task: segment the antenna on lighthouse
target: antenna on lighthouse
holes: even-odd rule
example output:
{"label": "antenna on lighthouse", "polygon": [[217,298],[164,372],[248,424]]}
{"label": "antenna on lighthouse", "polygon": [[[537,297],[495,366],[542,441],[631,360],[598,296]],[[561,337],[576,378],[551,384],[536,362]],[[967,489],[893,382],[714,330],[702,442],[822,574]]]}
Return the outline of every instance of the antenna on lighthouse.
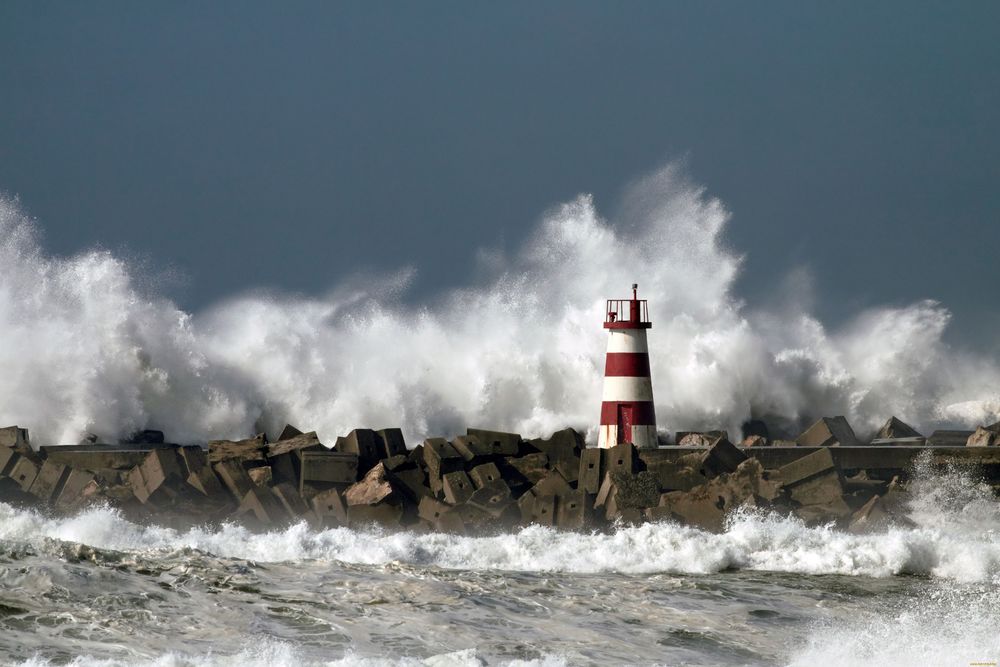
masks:
{"label": "antenna on lighthouse", "polygon": [[606,449],[628,441],[640,448],[657,447],[656,425],[653,401],[646,330],[652,326],[648,318],[647,301],[637,299],[638,283],[632,283],[632,299],[608,300],[604,325],[609,331],[601,414],[601,424],[598,446]]}

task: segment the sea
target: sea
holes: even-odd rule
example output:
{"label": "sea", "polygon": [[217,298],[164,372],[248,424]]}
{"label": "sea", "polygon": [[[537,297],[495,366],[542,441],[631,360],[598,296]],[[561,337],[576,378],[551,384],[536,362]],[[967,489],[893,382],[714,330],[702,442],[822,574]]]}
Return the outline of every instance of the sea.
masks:
{"label": "sea", "polygon": [[1000,663],[1000,506],[992,489],[968,470],[920,473],[912,483],[904,521],[873,534],[855,535],[827,526],[807,526],[796,519],[744,509],[732,515],[724,532],[715,534],[669,522],[619,527],[606,532],[574,533],[535,525],[510,533],[473,537],[364,528],[315,530],[304,523],[257,535],[237,525],[181,530],[129,522],[110,507],[93,507],[66,518],[0,504],[0,656],[4,664],[31,666],[388,665],[776,665],[985,666]]}

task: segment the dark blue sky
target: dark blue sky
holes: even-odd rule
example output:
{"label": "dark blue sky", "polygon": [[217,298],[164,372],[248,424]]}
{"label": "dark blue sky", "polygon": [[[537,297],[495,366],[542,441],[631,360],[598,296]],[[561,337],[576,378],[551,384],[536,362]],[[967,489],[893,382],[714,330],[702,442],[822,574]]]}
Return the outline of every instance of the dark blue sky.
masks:
{"label": "dark blue sky", "polygon": [[958,315],[954,335],[992,347],[1000,321],[995,299],[1000,216],[1000,3],[846,2],[479,3],[9,2],[0,5],[0,189],[20,197],[25,208],[43,224],[47,249],[67,254],[99,244],[178,269],[189,280],[166,291],[193,310],[234,292],[261,285],[315,294],[360,269],[383,271],[412,263],[421,271],[413,299],[467,282],[478,246],[517,247],[547,208],[586,190],[611,214],[625,184],[670,160],[685,159],[690,177],[724,200],[734,215],[728,241],[748,257],[740,289],[750,300],[766,299],[789,268],[806,265],[815,273],[819,313],[831,324],[867,305],[939,298]]}

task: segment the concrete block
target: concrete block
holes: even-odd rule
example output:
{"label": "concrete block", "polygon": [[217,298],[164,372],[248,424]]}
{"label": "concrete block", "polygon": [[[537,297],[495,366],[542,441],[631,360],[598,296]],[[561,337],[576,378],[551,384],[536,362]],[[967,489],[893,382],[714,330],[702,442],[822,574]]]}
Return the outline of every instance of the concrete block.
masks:
{"label": "concrete block", "polygon": [[470,462],[483,460],[493,455],[493,453],[490,447],[481,443],[476,436],[458,436],[453,439],[451,443],[453,447],[463,458],[466,462]]}
{"label": "concrete block", "polygon": [[677,432],[676,437],[677,446],[710,448],[722,439],[728,440],[728,432],[724,430],[714,430],[712,431],[695,432],[681,431]]}
{"label": "concrete block", "polygon": [[294,426],[290,424],[286,424],[278,437],[276,441],[287,440],[303,434],[300,430]]}
{"label": "concrete block", "polygon": [[397,428],[385,428],[377,431],[380,440],[381,450],[381,458],[388,458],[399,455],[407,455],[407,450],[404,438],[401,429]]}
{"label": "concrete block", "polygon": [[204,496],[213,497],[221,495],[223,491],[223,486],[209,465],[206,450],[196,446],[185,446],[177,450],[183,465],[182,474],[186,472],[185,479],[187,484],[195,489]]}
{"label": "concrete block", "polygon": [[721,438],[702,455],[698,472],[706,477],[712,477],[724,473],[734,472],[739,465],[749,457],[727,439]]}
{"label": "concrete block", "polygon": [[615,491],[615,500],[619,509],[633,508],[640,509],[656,506],[660,499],[660,485],[656,475],[648,471],[631,474],[621,471],[613,471],[608,474],[608,479],[612,481]]}
{"label": "concrete block", "polygon": [[849,509],[842,500],[844,489],[840,474],[835,470],[828,471],[796,484],[790,490],[790,498],[801,505],[823,505],[836,507],[840,510]]}
{"label": "concrete block", "polygon": [[398,526],[403,514],[403,507],[387,503],[382,503],[375,505],[350,505],[346,508],[350,525],[355,526],[374,524],[389,527]]}
{"label": "concrete block", "polygon": [[358,474],[363,475],[369,470],[381,459],[383,446],[381,440],[374,430],[368,429],[354,429],[346,436],[338,439],[336,447],[337,452],[356,455],[358,459]]}
{"label": "concrete block", "polygon": [[922,435],[909,425],[893,416],[882,427],[876,434],[873,439],[878,440],[892,440],[904,438],[922,438]]}
{"label": "concrete block", "polygon": [[522,523],[533,523],[548,526],[553,526],[555,518],[555,498],[551,496],[538,497],[532,492],[527,492],[518,499],[518,504],[521,514]]}
{"label": "concrete block", "polygon": [[476,508],[494,518],[499,517],[513,504],[514,500],[507,485],[501,480],[495,480],[479,488],[468,497],[466,504]]}
{"label": "concrete block", "polygon": [[252,487],[242,499],[239,510],[239,514],[252,514],[262,525],[271,526],[287,522],[289,516],[279,501],[270,490],[257,487]]}
{"label": "concrete block", "polygon": [[745,448],[770,446],[771,443],[765,437],[758,435],[751,435],[744,438],[741,442],[741,446]]}
{"label": "concrete block", "polygon": [[469,428],[466,435],[474,436],[492,453],[496,455],[506,456],[516,456],[519,451],[521,440],[521,436],[518,434]]}
{"label": "concrete block", "polygon": [[9,476],[10,472],[20,457],[12,448],[0,447],[0,475]]}
{"label": "concrete block", "polygon": [[348,524],[348,519],[346,507],[340,490],[336,488],[330,488],[315,495],[312,499],[311,504],[315,513],[323,523],[345,526]]}
{"label": "concrete block", "polygon": [[272,469],[270,466],[262,466],[258,467],[247,469],[247,473],[253,483],[258,487],[268,488],[272,486],[274,482],[273,478]]}
{"label": "concrete block", "polygon": [[647,470],[657,477],[661,490],[668,491],[680,490],[687,491],[704,483],[708,480],[696,470],[673,461],[659,461],[647,465]]}
{"label": "concrete block", "polygon": [[470,471],[469,476],[477,489],[482,488],[493,482],[502,480],[500,472],[495,463],[490,462],[479,465],[475,467]]}
{"label": "concrete block", "polygon": [[29,430],[14,426],[0,428],[0,447],[11,448],[25,447],[30,448],[29,435]]}
{"label": "concrete block", "polygon": [[886,529],[892,524],[892,517],[883,504],[880,497],[876,495],[860,508],[852,514],[847,531],[857,534],[863,534]]}
{"label": "concrete block", "polygon": [[238,502],[242,503],[248,493],[257,487],[253,482],[239,460],[233,459],[227,459],[213,465],[212,467],[225,487]]}
{"label": "concrete block", "polygon": [[77,508],[90,499],[96,497],[99,490],[99,486],[93,474],[85,471],[70,468],[62,487],[57,496],[54,503],[57,508],[64,510]]}
{"label": "concrete block", "polygon": [[558,497],[572,492],[573,490],[569,483],[556,471],[550,471],[546,476],[534,485],[532,491],[537,496],[549,496]]}
{"label": "concrete block", "polygon": [[226,440],[210,440],[208,444],[208,462],[213,465],[222,461],[233,459],[238,459],[247,463],[258,462],[262,464],[265,462],[265,449],[267,445],[266,435],[259,434],[252,438],[238,441]]}
{"label": "concrete block", "polygon": [[533,439],[528,441],[530,445],[547,455],[549,460],[555,463],[562,461],[567,463],[576,462],[585,446],[583,436],[572,428],[568,428],[555,432],[549,439]]}
{"label": "concrete block", "polygon": [[830,449],[824,448],[794,461],[780,468],[778,476],[784,487],[792,487],[809,479],[831,471],[838,471]]}
{"label": "concrete block", "polygon": [[423,497],[420,502],[418,508],[418,516],[429,524],[435,531],[460,534],[465,532],[465,526],[460,514],[455,508],[431,497]]}
{"label": "concrete block", "polygon": [[589,448],[581,450],[580,464],[580,468],[578,476],[578,487],[589,494],[596,494],[600,489],[604,471],[603,466],[603,450],[598,448]]}
{"label": "concrete block", "polygon": [[410,462],[406,455],[399,454],[383,459],[382,463],[385,467],[387,471],[394,471],[414,467]]}
{"label": "concrete block", "polygon": [[1000,446],[1000,432],[983,427],[978,427],[976,431],[967,439],[966,446],[973,447],[985,447]]}
{"label": "concrete block", "polygon": [[308,517],[310,508],[300,496],[296,487],[287,483],[282,483],[275,486],[271,489],[272,494],[276,497],[285,510],[288,515],[294,517]]}
{"label": "concrete block", "polygon": [[28,458],[21,456],[15,454],[15,460],[8,475],[23,491],[27,492],[30,488],[38,474],[39,470],[39,466]]}
{"label": "concrete block", "polygon": [[505,470],[501,471],[503,477],[513,483],[519,483],[533,485],[547,476],[549,472],[547,455],[543,453],[534,453],[519,457],[507,457],[503,459]]}
{"label": "concrete block", "polygon": [[587,526],[587,494],[581,490],[576,490],[559,497],[557,501],[555,523],[561,528],[572,530],[578,530]]}
{"label": "concrete block", "polygon": [[305,485],[351,484],[357,481],[359,472],[359,460],[357,454],[305,449],[298,452],[300,467],[298,473],[300,493]]}
{"label": "concrete block", "polygon": [[796,442],[800,446],[820,447],[837,446],[856,446],[860,444],[851,426],[843,415],[834,417],[823,417],[816,422],[796,438]]}
{"label": "concrete block", "polygon": [[402,469],[389,472],[389,475],[396,488],[410,501],[418,504],[422,498],[433,496],[433,493],[429,486],[426,473],[418,467]]}
{"label": "concrete block", "polygon": [[579,478],[580,464],[580,460],[574,457],[568,459],[564,458],[556,459],[554,468],[565,480],[571,484],[578,483]]}
{"label": "concrete block", "polygon": [[635,446],[631,443],[623,443],[611,448],[603,449],[603,465],[606,473],[613,471],[624,471],[630,473],[634,472],[639,458]]}
{"label": "concrete block", "polygon": [[448,473],[443,476],[443,491],[445,499],[449,504],[456,505],[466,502],[473,493],[474,487],[471,481],[464,471],[457,471]]}
{"label": "concrete block", "polygon": [[464,466],[464,459],[451,444],[442,438],[431,438],[424,441],[422,451],[424,458],[424,462],[428,475],[428,483],[433,493],[440,497],[443,493],[443,475],[447,473],[462,470]]}
{"label": "concrete block", "polygon": [[28,492],[47,504],[57,498],[70,472],[70,468],[61,464],[44,461],[37,475]]}
{"label": "concrete block", "polygon": [[965,446],[969,438],[976,432],[965,430],[935,430],[927,439],[927,446],[937,447],[960,446]]}

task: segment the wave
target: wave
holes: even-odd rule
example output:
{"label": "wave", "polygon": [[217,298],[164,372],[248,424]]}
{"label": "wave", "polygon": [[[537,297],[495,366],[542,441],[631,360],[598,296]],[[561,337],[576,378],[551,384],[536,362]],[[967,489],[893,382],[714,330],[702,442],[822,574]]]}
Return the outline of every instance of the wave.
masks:
{"label": "wave", "polygon": [[[21,663],[17,667],[116,667],[483,667],[487,663],[478,656],[475,649],[471,649],[438,655],[424,659],[400,657],[366,657],[348,653],[344,658],[328,661],[309,660],[292,644],[271,639],[248,640],[249,646],[238,653],[231,655],[206,654],[193,656],[178,652],[173,652],[147,659],[106,659],[87,656],[79,656],[69,661],[52,662],[42,658],[34,658]],[[558,656],[547,656],[536,660],[512,660],[494,664],[504,667],[563,667],[568,663]]]}
{"label": "wave", "polygon": [[48,518],[38,513],[0,504],[0,540],[45,548],[50,539],[116,551],[169,553],[193,549],[221,557],[266,562],[317,560],[377,566],[396,563],[450,569],[542,572],[647,574],[652,573],[706,574],[730,569],[885,577],[902,574],[924,575],[964,582],[988,581],[1000,574],[1000,509],[988,485],[977,483],[963,472],[952,471],[939,476],[926,476],[914,483],[908,516],[917,525],[891,527],[880,533],[853,536],[830,527],[809,527],[798,519],[742,509],[730,516],[724,533],[716,534],[668,522],[619,527],[609,533],[572,533],[533,525],[510,534],[477,537],[341,528],[314,531],[303,522],[280,531],[253,533],[238,525],[227,524],[218,529],[196,528],[181,532],[158,526],[142,526],[127,521],[115,509],[95,507],[69,518]]}
{"label": "wave", "polygon": [[89,430],[108,442],[141,428],[159,428],[180,443],[247,435],[262,427],[273,432],[287,422],[315,430],[327,441],[356,427],[402,426],[409,441],[479,425],[541,436],[569,425],[595,436],[605,338],[602,327],[604,299],[619,297],[637,280],[654,324],[649,341],[659,427],[665,431],[721,426],[736,432],[748,417],[761,417],[791,432],[818,415],[845,414],[862,433],[895,414],[921,427],[988,422],[1000,414],[1000,369],[994,361],[948,347],[941,338],[951,316],[943,306],[932,301],[869,310],[831,330],[811,314],[801,272],[790,272],[788,292],[779,308],[752,308],[734,296],[742,258],[723,242],[729,214],[722,203],[685,178],[677,166],[670,166],[634,184],[617,219],[603,218],[589,195],[553,208],[524,245],[510,254],[481,250],[481,280],[412,306],[404,300],[414,269],[368,280],[349,280],[319,297],[255,294],[240,295],[195,314],[182,311],[124,259],[100,249],[65,258],[46,255],[38,239],[38,228],[14,200],[0,198],[0,364],[6,380],[0,388],[0,422],[28,426],[38,444],[75,442]]}

